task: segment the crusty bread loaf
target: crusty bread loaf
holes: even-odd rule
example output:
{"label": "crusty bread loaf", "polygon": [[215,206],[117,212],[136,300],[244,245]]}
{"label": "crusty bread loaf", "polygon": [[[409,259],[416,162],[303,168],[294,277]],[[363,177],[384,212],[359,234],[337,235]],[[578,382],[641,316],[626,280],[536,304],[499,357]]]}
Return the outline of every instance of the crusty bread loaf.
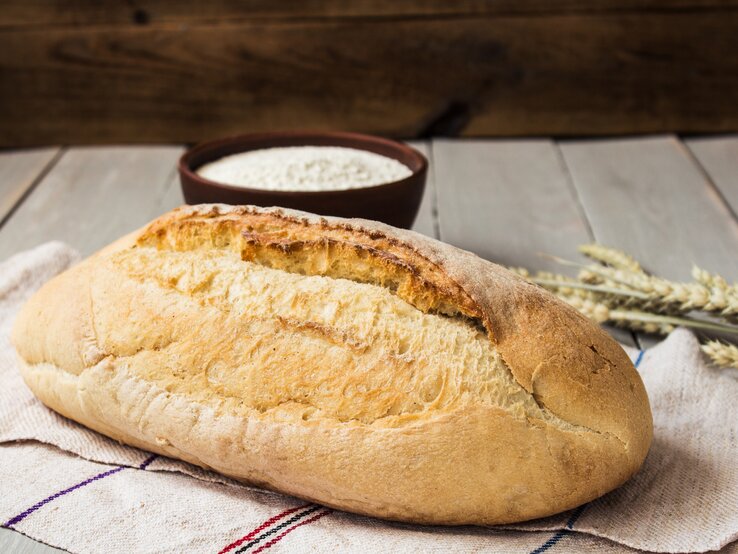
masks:
{"label": "crusty bread loaf", "polygon": [[651,412],[642,382],[626,354],[604,331],[545,291],[472,254],[422,236],[373,222],[325,218],[288,210],[210,205],[178,208],[49,282],[24,306],[12,334],[27,384],[46,405],[66,416],[120,441],[190,462],[248,482],[349,511],[402,521],[442,524],[490,524],[526,520],[571,508],[605,493],[627,480],[643,464],[652,436]]}

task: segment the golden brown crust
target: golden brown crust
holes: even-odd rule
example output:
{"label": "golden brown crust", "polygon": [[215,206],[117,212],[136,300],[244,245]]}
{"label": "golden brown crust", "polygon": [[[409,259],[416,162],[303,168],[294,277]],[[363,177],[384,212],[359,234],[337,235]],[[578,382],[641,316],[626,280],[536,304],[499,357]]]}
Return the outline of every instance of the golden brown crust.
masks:
{"label": "golden brown crust", "polygon": [[[651,415],[644,387],[626,354],[605,332],[543,290],[474,255],[411,232],[368,221],[327,218],[286,210],[248,207],[198,206],[181,208],[163,216],[133,238],[125,239],[51,282],[30,301],[19,317],[12,338],[24,363],[23,376],[42,401],[63,414],[122,441],[212,468],[228,475],[336,507],[370,515],[414,522],[449,524],[494,524],[543,516],[581,504],[619,485],[639,468],[651,443]],[[98,336],[97,324],[108,337],[104,312],[97,323],[89,299],[116,306],[124,344],[127,318],[147,318],[178,303],[179,317],[194,325],[208,325],[226,334],[230,320],[222,311],[206,316],[193,303],[162,298],[162,290],[137,281],[112,282],[122,277],[106,261],[114,252],[127,250],[139,247],[182,252],[223,250],[237,253],[243,260],[296,274],[321,275],[381,286],[423,312],[443,314],[473,322],[484,330],[516,381],[535,399],[535,409],[497,406],[474,399],[447,403],[444,408],[364,422],[327,416],[307,420],[287,404],[276,414],[245,416],[239,411],[224,411],[218,399],[205,400],[166,390],[134,373],[128,357],[111,354],[107,338]],[[345,344],[353,340],[319,324],[282,321],[289,329]],[[187,335],[194,348],[211,349],[215,339]],[[145,348],[164,350],[170,337],[151,337]],[[169,334],[167,327],[150,328]]]}
{"label": "golden brown crust", "polygon": [[[425,311],[450,304],[465,316],[481,320],[519,383],[552,411],[567,421],[617,436],[638,457],[645,457],[649,444],[650,411],[645,390],[626,353],[600,328],[541,288],[532,285],[508,271],[467,252],[412,232],[396,229],[377,222],[340,220],[281,209],[267,210],[249,207],[202,206],[177,210],[153,223],[139,238],[139,243],[148,243],[155,237],[158,244],[168,242],[174,248],[190,249],[203,239],[221,244],[226,236],[238,247],[242,247],[239,238],[243,237],[244,249],[258,259],[258,246],[279,247],[286,253],[294,251],[287,244],[300,248],[312,239],[313,247],[332,245],[341,246],[339,257],[351,259],[356,251],[369,253],[380,274],[388,274],[387,266],[405,264],[410,285],[398,287],[397,294]],[[209,232],[200,236],[201,224],[209,225]],[[594,397],[598,399],[597,405],[587,401]],[[423,302],[430,290],[433,298]]]}

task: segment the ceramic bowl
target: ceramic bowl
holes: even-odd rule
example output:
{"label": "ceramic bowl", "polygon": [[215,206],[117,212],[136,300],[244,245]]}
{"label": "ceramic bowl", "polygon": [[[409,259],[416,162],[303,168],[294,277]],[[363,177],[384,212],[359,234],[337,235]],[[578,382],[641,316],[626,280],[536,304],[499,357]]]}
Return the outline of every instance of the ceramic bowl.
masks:
{"label": "ceramic bowl", "polygon": [[[184,197],[188,204],[221,203],[238,205],[279,206],[325,215],[378,220],[398,227],[411,228],[423,197],[428,165],[427,159],[414,148],[399,142],[374,136],[342,132],[298,132],[294,131],[246,134],[201,143],[190,149],[180,158],[178,168]],[[206,179],[196,173],[197,169],[203,165],[229,155],[254,150],[287,146],[336,146],[364,150],[392,158],[406,165],[413,172],[409,176],[397,181],[369,187],[328,191],[277,191],[235,186]]]}

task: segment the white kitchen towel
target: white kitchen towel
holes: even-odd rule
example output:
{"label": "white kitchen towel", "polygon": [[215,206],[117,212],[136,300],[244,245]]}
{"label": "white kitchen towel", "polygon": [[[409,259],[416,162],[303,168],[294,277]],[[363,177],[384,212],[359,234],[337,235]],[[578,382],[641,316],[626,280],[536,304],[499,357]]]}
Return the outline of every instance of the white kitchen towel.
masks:
{"label": "white kitchen towel", "polygon": [[552,517],[505,528],[444,528],[398,524],[343,513],[288,497],[245,486],[200,468],[124,446],[61,417],[40,404],[20,379],[8,335],[17,309],[41,284],[79,259],[75,252],[61,243],[50,243],[13,257],[0,266],[0,524],[40,541],[75,552],[265,552],[364,552],[368,551],[449,552],[631,552],[633,548],[655,552],[734,551],[738,535],[738,380],[734,374],[705,365],[693,334],[679,329],[664,342],[644,353],[628,349],[646,384],[654,413],[655,439],[643,469],[623,487],[578,509]]}

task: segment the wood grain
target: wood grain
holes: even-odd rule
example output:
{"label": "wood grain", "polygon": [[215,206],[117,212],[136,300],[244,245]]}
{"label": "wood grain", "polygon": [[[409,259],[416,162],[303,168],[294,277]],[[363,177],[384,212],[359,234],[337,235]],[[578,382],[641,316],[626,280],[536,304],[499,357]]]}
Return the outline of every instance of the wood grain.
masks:
{"label": "wood grain", "polygon": [[336,19],[237,20],[233,22],[170,23],[55,27],[8,27],[0,32],[0,147],[54,143],[189,142],[237,132],[285,128],[346,129],[402,137],[463,134],[469,136],[492,135],[641,133],[668,130],[690,132],[731,130],[738,127],[738,57],[725,55],[738,50],[738,10],[725,9],[563,14],[478,15]]}
{"label": "wood grain", "polygon": [[395,0],[356,0],[349,2],[338,0],[247,0],[239,2],[228,0],[193,1],[145,0],[105,3],[85,3],[62,0],[5,0],[0,18],[0,26],[39,26],[125,24],[145,24],[163,22],[185,22],[250,20],[264,18],[329,18],[408,17],[548,13],[583,13],[617,11],[643,11],[702,10],[738,6],[737,0],[527,0],[522,2],[518,0],[416,0],[399,2]]}
{"label": "wood grain", "polygon": [[[581,259],[577,253],[577,246],[591,241],[588,224],[581,210],[565,169],[553,142],[548,140],[504,141],[481,141],[435,140],[433,146],[441,239],[500,264],[567,273],[572,273],[541,253],[552,254],[571,259]],[[610,330],[620,342],[633,345],[632,333],[617,329]]]}
{"label": "wood grain", "polygon": [[123,147],[77,148],[68,150],[55,166],[7,221],[0,232],[0,259],[50,240],[61,240],[88,255],[117,238],[141,226],[171,207],[170,202],[178,201],[176,191],[172,191],[175,163],[181,152],[181,147],[164,146],[160,147]]}
{"label": "wood grain", "polygon": [[0,152],[0,225],[17,204],[29,190],[40,176],[54,163],[60,150],[58,147],[35,150]]}
{"label": "wood grain", "polygon": [[684,141],[689,149],[701,165],[731,207],[734,217],[738,212],[738,135],[722,137],[697,138]]}

